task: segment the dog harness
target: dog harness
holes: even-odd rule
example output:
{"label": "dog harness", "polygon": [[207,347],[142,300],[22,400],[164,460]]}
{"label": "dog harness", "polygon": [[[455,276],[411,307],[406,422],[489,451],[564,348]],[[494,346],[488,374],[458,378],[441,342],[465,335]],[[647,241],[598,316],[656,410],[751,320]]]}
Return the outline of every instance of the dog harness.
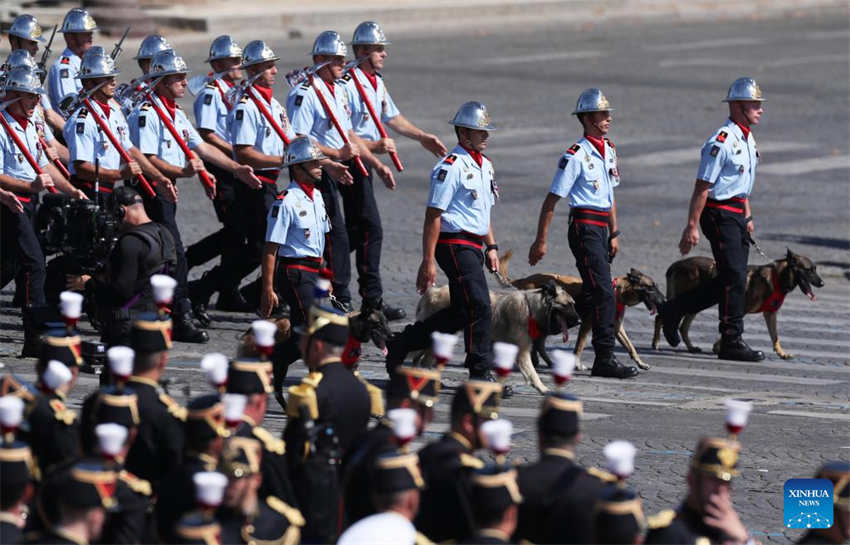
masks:
{"label": "dog harness", "polygon": [[616,309],[615,320],[618,320],[624,316],[625,308],[625,304],[621,300],[618,294],[617,289],[617,282],[616,278],[612,280],[612,288],[614,296]]}
{"label": "dog harness", "polygon": [[352,335],[349,335],[348,339],[341,356],[341,361],[346,367],[351,368],[359,361],[361,354],[361,342]]}
{"label": "dog harness", "polygon": [[779,284],[777,271],[773,269],[772,276],[773,292],[769,295],[760,308],[758,312],[777,312],[783,304],[786,294],[781,289]]}

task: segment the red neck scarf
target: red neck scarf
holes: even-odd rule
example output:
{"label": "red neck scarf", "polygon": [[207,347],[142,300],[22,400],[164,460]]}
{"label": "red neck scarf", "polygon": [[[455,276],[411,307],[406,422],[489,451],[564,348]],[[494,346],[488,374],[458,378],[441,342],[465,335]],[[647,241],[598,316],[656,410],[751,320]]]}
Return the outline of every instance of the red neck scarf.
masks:
{"label": "red neck scarf", "polygon": [[313,200],[313,192],[316,187],[312,184],[307,184],[296,180],[296,183],[303,192],[311,199],[309,200]]}
{"label": "red neck scarf", "polygon": [[273,91],[271,87],[260,86],[259,84],[254,84],[254,88],[264,100],[266,103],[271,104],[271,102]]}
{"label": "red neck scarf", "polygon": [[101,109],[103,113],[107,120],[108,120],[111,112],[111,110],[110,106],[108,102],[105,103],[95,99],[95,101]]}
{"label": "red neck scarf", "polygon": [[174,120],[177,106],[175,101],[164,96],[164,95],[157,93],[157,95],[160,100],[169,114],[172,120]]}
{"label": "red neck scarf", "polygon": [[597,150],[604,159],[605,157],[605,147],[603,138],[598,138],[585,134],[584,136]]}
{"label": "red neck scarf", "polygon": [[375,91],[377,91],[378,84],[377,75],[378,74],[373,73],[371,74],[361,69],[361,71],[370,83]]}
{"label": "red neck scarf", "polygon": [[749,140],[748,139],[750,132],[750,128],[743,125],[737,122],[733,121],[741,130],[743,134],[745,140]]}
{"label": "red neck scarf", "polygon": [[329,84],[329,82],[325,81],[325,84],[331,95],[335,97],[335,84],[332,80]]}
{"label": "red neck scarf", "polygon": [[480,168],[483,162],[483,157],[481,153],[466,147],[461,144],[461,146],[475,161]]}
{"label": "red neck scarf", "polygon": [[10,116],[26,131],[29,121],[30,120],[26,117],[19,117],[15,114],[14,114],[10,111],[7,110]]}

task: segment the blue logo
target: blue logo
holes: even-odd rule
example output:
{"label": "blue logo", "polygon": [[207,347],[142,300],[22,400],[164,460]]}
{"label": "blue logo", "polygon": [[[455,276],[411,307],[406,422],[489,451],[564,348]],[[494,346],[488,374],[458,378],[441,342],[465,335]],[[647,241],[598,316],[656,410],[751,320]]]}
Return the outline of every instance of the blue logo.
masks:
{"label": "blue logo", "polygon": [[825,529],[833,526],[833,501],[834,485],[829,479],[795,478],[786,481],[784,485],[784,507],[783,516],[786,528],[803,529]]}

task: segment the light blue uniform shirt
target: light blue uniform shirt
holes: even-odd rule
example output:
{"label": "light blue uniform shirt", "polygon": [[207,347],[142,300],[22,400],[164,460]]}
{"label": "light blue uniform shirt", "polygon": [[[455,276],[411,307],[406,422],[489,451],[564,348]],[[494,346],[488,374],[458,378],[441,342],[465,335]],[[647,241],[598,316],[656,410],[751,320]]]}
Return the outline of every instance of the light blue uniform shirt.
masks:
{"label": "light blue uniform shirt", "polygon": [[[316,95],[316,89],[306,81],[290,90],[287,99],[287,109],[294,133],[311,136],[324,146],[336,149],[342,148],[344,144],[341,137],[328,117],[320,101]],[[324,81],[317,77],[315,83],[333,112],[342,129],[346,134],[352,128],[351,121],[351,102],[347,86],[340,80],[334,82],[334,94],[332,95]]]}
{"label": "light blue uniform shirt", "polygon": [[384,124],[400,114],[400,113],[387,90],[381,75],[377,73],[377,89],[373,88],[371,83],[359,67],[351,71],[342,78],[346,85],[351,102],[351,120],[355,133],[365,139],[373,141],[381,140],[380,134],[352,78],[356,76],[376,112],[381,116],[381,120]]}
{"label": "light blue uniform shirt", "polygon": [[[234,146],[241,145],[247,145],[266,155],[283,157],[285,145],[283,141],[262,113],[249,95],[252,90],[247,90],[227,118],[230,125],[230,140]],[[273,96],[269,105],[258,92],[254,94],[263,104],[290,140],[296,137],[283,107]]]}
{"label": "light blue uniform shirt", "polygon": [[324,254],[325,234],[331,230],[331,226],[320,191],[314,188],[311,200],[296,182],[291,182],[285,193],[278,197],[269,211],[267,218],[267,227],[266,240],[279,245],[278,256],[291,258],[320,257]]}
{"label": "light blue uniform shirt", "polygon": [[[33,182],[36,177],[35,172],[15,143],[5,130],[0,130],[0,172],[17,180]],[[45,167],[48,161],[45,153],[38,141],[37,130],[33,122],[27,123],[26,129],[22,128],[14,118],[7,112],[3,110],[2,114],[10,126],[16,133],[21,141],[25,145],[40,167]]]}
{"label": "light blue uniform shirt", "polygon": [[45,95],[41,95],[40,102],[35,108],[33,113],[32,120],[36,125],[38,135],[43,138],[46,142],[50,143],[55,139],[51,129],[47,124],[46,119],[45,108],[50,108],[49,102]]}
{"label": "light blue uniform shirt", "polygon": [[194,100],[193,109],[197,128],[212,131],[226,142],[230,142],[231,138],[228,122],[229,107],[223,94],[227,92],[227,85],[217,80],[207,84]]}
{"label": "light blue uniform shirt", "polygon": [[605,158],[600,154],[590,141],[583,137],[577,143],[569,148],[561,157],[549,191],[562,198],[569,198],[569,206],[606,211],[610,209],[614,201],[613,189],[618,186],[620,180],[615,149],[608,139],[604,139]]}
{"label": "light blue uniform shirt", "polygon": [[70,94],[76,95],[82,89],[82,85],[80,81],[77,77],[81,64],[81,59],[68,48],[66,48],[61,55],[51,67],[48,74],[48,95],[53,109],[61,114],[59,106],[62,99]]}
{"label": "light blue uniform shirt", "polygon": [[431,175],[430,189],[427,206],[443,210],[441,217],[441,232],[459,232],[463,231],[477,235],[487,235],[490,228],[490,212],[496,200],[498,189],[495,183],[493,167],[488,158],[482,156],[482,163],[480,167],[462,146],[457,145],[450,154],[440,161],[433,169]]}
{"label": "light blue uniform shirt", "polygon": [[[149,102],[145,101],[134,110],[129,119],[130,135],[132,142],[143,154],[156,156],[172,165],[182,168],[187,164],[186,157]],[[184,111],[178,106],[175,111],[174,126],[190,149],[195,149],[203,140],[189,121]],[[154,97],[163,112],[168,116],[168,111],[159,99]]]}
{"label": "light blue uniform shirt", "polygon": [[759,155],[752,130],[746,139],[740,127],[730,119],[702,146],[700,163],[696,178],[711,184],[708,197],[717,200],[726,200],[733,197],[747,198],[752,192],[756,170],[759,160]]}
{"label": "light blue uniform shirt", "polygon": [[[117,170],[121,168],[121,159],[119,153],[112,144],[104,132],[102,132],[87,108],[81,107],[70,116],[63,129],[63,133],[69,152],[70,160],[69,169],[72,174],[76,174],[74,161],[82,161],[94,164],[96,155],[101,168]],[[132,148],[133,144],[130,138],[129,126],[121,110],[113,101],[109,101],[110,115],[107,119],[100,104],[93,99],[89,101],[97,113],[108,125],[112,133],[126,151]]]}

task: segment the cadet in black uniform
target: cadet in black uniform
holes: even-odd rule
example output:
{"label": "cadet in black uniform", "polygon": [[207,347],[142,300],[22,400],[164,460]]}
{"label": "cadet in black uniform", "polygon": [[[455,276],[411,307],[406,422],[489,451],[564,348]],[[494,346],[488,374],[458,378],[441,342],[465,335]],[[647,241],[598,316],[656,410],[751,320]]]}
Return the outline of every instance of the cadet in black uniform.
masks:
{"label": "cadet in black uniform", "polygon": [[33,471],[37,470],[28,445],[22,441],[4,440],[0,446],[0,501],[0,543],[11,545],[23,542],[23,529],[26,521],[27,505],[33,493]]}
{"label": "cadet in black uniform", "polygon": [[172,542],[181,545],[219,545],[222,543],[221,538],[221,525],[212,516],[207,513],[195,510],[181,517],[175,528],[175,532],[176,536]]}
{"label": "cadet in black uniform", "polygon": [[285,442],[275,436],[261,425],[267,412],[269,394],[272,390],[272,366],[270,362],[250,359],[240,359],[229,362],[226,392],[248,396],[242,417],[242,423],[232,432],[236,436],[253,438],[261,442],[263,453],[260,464],[262,475],[262,483],[259,491],[260,497],[275,496],[293,506],[297,506],[297,502],[290,478]]}
{"label": "cadet in black uniform", "polygon": [[600,497],[593,508],[593,527],[594,543],[602,545],[634,545],[642,542],[646,528],[646,522],[641,501],[634,492],[619,485],[612,484],[605,487],[600,494]]}
{"label": "cadet in black uniform", "polygon": [[691,460],[691,466],[687,476],[688,494],[676,511],[667,510],[649,518],[650,529],[645,540],[647,544],[667,544],[704,543],[706,539],[713,544],[735,543],[741,545],[754,545],[755,541],[751,538],[734,509],[731,498],[731,482],[733,477],[739,475],[738,464],[740,444],[723,438],[704,438],[699,441]]}
{"label": "cadet in black uniform", "polygon": [[229,481],[224,493],[224,501],[215,515],[221,526],[221,543],[234,544],[278,543],[293,544],[300,542],[301,527],[306,523],[299,510],[290,506],[280,499],[274,496],[261,497],[258,493],[261,483],[260,460],[262,456],[262,447],[258,440],[242,437],[233,437],[228,442],[222,454],[221,470],[228,476]]}
{"label": "cadet in black uniform", "polygon": [[197,472],[216,471],[218,464],[218,458],[224,446],[224,439],[230,435],[224,427],[224,408],[218,394],[207,394],[191,400],[186,408],[187,414],[183,427],[185,442],[183,462],[166,475],[160,486],[156,511],[156,522],[160,540],[168,544],[175,540],[175,526],[179,518],[196,507],[193,477]]}
{"label": "cadet in black uniform", "polygon": [[[348,526],[369,515],[375,513],[375,507],[370,499],[373,483],[369,470],[374,464],[376,457],[387,452],[395,451],[398,447],[390,422],[387,418],[382,418],[378,424],[354,440],[352,448],[347,451],[342,461],[345,517],[345,525]],[[418,412],[417,435],[421,435],[426,425],[432,421],[434,408],[439,399],[440,381],[440,372],[435,369],[418,368],[402,364],[391,377],[386,393],[388,411],[397,408],[412,408]]]}
{"label": "cadet in black uniform", "polygon": [[308,521],[303,532],[305,542],[325,543],[334,541],[338,535],[340,518],[339,507],[340,496],[338,466],[341,456],[351,445],[354,439],[366,430],[370,415],[371,404],[367,388],[341,361],[342,350],[348,339],[348,318],[338,310],[314,304],[310,310],[307,325],[295,329],[300,336],[300,348],[310,372],[299,385],[290,387],[287,413],[289,418],[283,435],[289,450],[290,472],[299,504]]}
{"label": "cadet in black uniform", "polygon": [[492,466],[475,472],[471,478],[470,500],[476,527],[476,534],[459,543],[478,544],[510,544],[510,536],[515,532],[518,516],[518,507],[523,501],[517,481],[517,472],[515,468],[506,471],[499,467]]}
{"label": "cadet in black uniform", "polygon": [[834,484],[833,506],[833,524],[831,528],[823,529],[810,529],[796,543],[811,545],[826,544],[835,545],[850,542],[850,463],[843,461],[831,461],[823,465],[815,474],[815,478],[822,478],[831,480]]}
{"label": "cadet in black uniform", "polygon": [[81,461],[62,471],[52,483],[49,495],[59,502],[59,519],[46,530],[27,535],[26,543],[45,544],[79,545],[96,541],[101,535],[108,511],[116,507],[116,501],[113,495],[116,485],[117,473],[101,463],[89,461]]}
{"label": "cadet in black uniform", "polygon": [[498,413],[502,388],[501,384],[485,381],[468,381],[456,390],[450,410],[450,431],[438,440],[427,445],[418,453],[426,487],[422,492],[420,510],[415,522],[416,527],[430,539],[436,542],[467,537],[473,534],[475,527],[469,499],[469,480],[471,472],[483,467],[484,463],[473,455],[476,449],[481,448],[479,430],[480,425],[487,420],[498,418]]}
{"label": "cadet in black uniform", "polygon": [[155,314],[141,316],[131,327],[131,344],[135,352],[133,374],[126,384],[138,394],[140,424],[137,438],[127,457],[126,468],[139,477],[149,481],[156,492],[163,477],[182,462],[184,439],[182,425],[186,417],[186,409],[182,407],[162,390],[158,382],[166,366],[168,353],[171,346],[171,321],[161,319]]}

